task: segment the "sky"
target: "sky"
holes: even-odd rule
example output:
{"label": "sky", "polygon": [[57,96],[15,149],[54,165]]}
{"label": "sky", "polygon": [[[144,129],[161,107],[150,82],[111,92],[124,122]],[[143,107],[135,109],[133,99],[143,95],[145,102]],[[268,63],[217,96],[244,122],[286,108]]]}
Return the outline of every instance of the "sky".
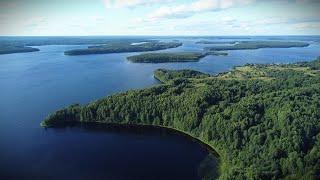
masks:
{"label": "sky", "polygon": [[71,36],[75,35],[79,36],[94,35],[153,35],[157,36],[168,35],[195,36],[226,35],[320,35],[320,0],[0,0],[0,35],[4,36],[11,35],[34,36]]}

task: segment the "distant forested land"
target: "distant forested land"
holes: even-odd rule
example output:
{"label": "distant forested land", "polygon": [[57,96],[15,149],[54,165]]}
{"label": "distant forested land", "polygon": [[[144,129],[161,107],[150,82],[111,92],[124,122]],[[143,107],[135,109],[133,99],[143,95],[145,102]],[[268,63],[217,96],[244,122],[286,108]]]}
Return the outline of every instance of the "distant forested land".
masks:
{"label": "distant forested land", "polygon": [[[83,49],[77,49],[64,52],[68,55],[101,54],[108,53],[133,52],[150,51],[160,50],[177,47],[182,45],[182,43],[176,40],[172,42],[160,42],[156,40],[151,40],[146,37],[120,37],[93,36],[87,37],[73,37],[0,37],[0,50],[1,54],[11,53],[39,51],[40,50],[29,46],[56,45],[93,45]],[[210,47],[208,47],[204,50],[209,51],[236,50],[268,48],[278,48],[301,47],[305,47],[309,45],[308,43],[285,41],[236,41],[227,41],[233,37],[230,37],[214,37],[214,39],[227,39],[226,41],[208,41],[204,40],[196,42],[198,44],[234,44],[232,45],[225,45]],[[306,40],[312,40],[312,38],[316,40],[317,37],[306,37]],[[251,39],[247,37],[234,37],[237,39]]]}
{"label": "distant forested land", "polygon": [[243,37],[245,36],[219,36],[215,38],[220,39],[251,39],[253,38],[249,36]]}
{"label": "distant forested land", "polygon": [[146,40],[145,38],[141,37],[101,37],[97,36],[83,37],[73,37],[0,37],[0,54],[27,52],[39,51],[39,49],[28,46],[32,46],[55,45],[94,45],[92,44],[99,45],[103,45],[112,43],[117,44],[126,43],[126,44],[146,42],[157,42],[154,40]]}
{"label": "distant forested land", "polygon": [[201,41],[196,42],[196,44],[234,44],[239,41],[209,41],[203,40]]}
{"label": "distant forested land", "polygon": [[148,53],[137,55],[127,57],[128,60],[135,63],[158,63],[177,62],[196,62],[200,60],[202,58],[209,55],[218,56],[225,56],[229,53],[216,51],[216,52],[211,51],[209,52],[202,53],[196,52],[182,52],[162,53]]}
{"label": "distant forested land", "polygon": [[175,62],[191,62],[198,61],[205,56],[204,54],[200,53],[182,52],[184,53],[147,53],[133,56],[129,56],[127,59],[132,62],[139,63],[156,63]]}
{"label": "distant forested land", "polygon": [[228,45],[229,46],[217,46],[205,48],[208,50],[213,51],[236,50],[242,50],[251,49],[270,48],[282,48],[301,47],[306,47],[310,45],[308,43],[300,42],[293,42],[275,41],[240,41],[232,46]]}
{"label": "distant forested land", "polygon": [[320,58],[316,61],[282,65],[259,65],[251,64],[241,67],[237,67],[231,71],[214,76],[191,70],[168,70],[162,69],[155,71],[155,77],[164,83],[150,88],[139,90],[131,90],[124,93],[118,93],[85,105],[73,105],[58,111],[48,116],[41,124],[45,127],[64,126],[72,122],[94,122],[119,124],[152,125],[172,128],[188,134],[199,139],[208,144],[216,150],[220,156],[220,179],[320,179]]}
{"label": "distant forested land", "polygon": [[39,51],[39,49],[31,47],[22,46],[10,45],[6,45],[0,44],[0,54],[6,54],[19,53],[32,52]]}
{"label": "distant forested land", "polygon": [[113,36],[107,37],[109,36],[64,36],[66,37],[60,36],[32,36],[26,37],[20,36],[22,37],[0,37],[0,44],[7,44],[23,46],[33,46],[54,45],[101,45],[111,43],[118,43],[116,42],[125,43],[133,43],[138,42],[155,41],[153,40],[147,40],[147,38],[141,37],[135,37],[117,36],[111,37]]}
{"label": "distant forested land", "polygon": [[229,54],[227,52],[217,51],[209,51],[205,53],[206,56],[210,55],[215,56],[226,56]]}
{"label": "distant forested land", "polygon": [[183,44],[179,42],[166,42],[152,41],[147,43],[132,45],[134,44],[126,42],[114,43],[110,43],[105,45],[97,46],[90,46],[86,49],[78,49],[67,51],[66,50],[65,55],[77,55],[98,54],[116,53],[129,52],[134,52],[151,51],[160,50],[179,47]]}

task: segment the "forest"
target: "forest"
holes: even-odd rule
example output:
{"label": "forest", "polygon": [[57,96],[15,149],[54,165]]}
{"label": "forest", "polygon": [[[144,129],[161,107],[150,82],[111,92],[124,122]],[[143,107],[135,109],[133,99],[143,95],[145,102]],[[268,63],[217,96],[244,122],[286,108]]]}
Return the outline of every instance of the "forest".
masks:
{"label": "forest", "polygon": [[150,41],[147,43],[133,45],[132,42],[121,42],[109,43],[104,45],[94,46],[90,46],[86,49],[77,49],[66,51],[63,53],[66,55],[77,55],[98,54],[118,53],[127,52],[134,52],[151,51],[160,50],[179,47],[183,44],[179,42],[164,42],[154,41]]}
{"label": "forest", "polygon": [[[77,55],[100,54],[132,52],[154,51],[167,49],[182,46],[182,43],[178,41],[168,42],[162,42],[155,40],[146,39],[146,37],[99,37],[101,36],[93,37],[47,37],[0,37],[0,54],[5,54],[40,51],[38,50],[40,49],[29,46],[58,45],[92,45],[82,49],[75,49],[63,52],[66,55]],[[309,44],[304,42],[280,41],[213,41],[203,40],[194,43],[199,44],[216,44],[220,46],[209,47],[205,47],[203,53],[203,57],[209,55],[229,55],[225,52],[219,52],[217,51],[234,50],[259,49],[262,48],[279,48],[302,47],[310,46]],[[175,53],[169,57],[171,58],[165,58],[175,62],[184,62],[190,60],[186,56],[178,58],[175,58],[176,54]],[[152,58],[158,54],[148,56],[142,55],[132,59],[147,59]],[[159,54],[157,58],[164,59],[164,54]],[[198,60],[192,57],[190,61],[198,61],[201,57]],[[148,60],[136,60],[139,61],[152,62]],[[167,60],[157,60],[160,62],[164,62]],[[227,37],[222,39],[228,39]],[[222,45],[227,44],[229,45]]]}
{"label": "forest", "polygon": [[227,52],[215,51],[209,51],[204,53],[196,52],[182,52],[162,53],[146,53],[127,57],[128,60],[135,63],[158,63],[177,62],[196,62],[200,60],[202,58],[206,56],[212,55],[213,56],[225,56],[229,54]]}
{"label": "forest", "polygon": [[9,45],[30,46],[56,45],[86,45],[90,44],[101,45],[110,43],[121,42],[126,42],[130,43],[139,42],[150,41],[152,40],[148,40],[144,37],[114,36],[15,36],[11,37],[1,36],[0,39],[0,44]]}
{"label": "forest", "polygon": [[222,46],[217,46],[204,48],[207,50],[214,51],[234,50],[242,50],[251,49],[270,48],[281,48],[300,47],[305,47],[309,46],[309,44],[304,42],[295,42],[287,41],[289,42],[281,41],[240,41],[231,46],[230,45]]}
{"label": "forest", "polygon": [[138,55],[130,56],[127,59],[132,62],[139,63],[156,63],[175,62],[191,62],[198,61],[202,58],[206,56],[205,55],[201,53],[183,52],[181,53],[147,53]]}
{"label": "forest", "polygon": [[234,44],[239,41],[214,41],[200,40],[202,41],[197,41],[196,44]]}
{"label": "forest", "polygon": [[39,49],[31,47],[24,46],[18,45],[10,45],[0,44],[0,54],[8,54],[17,53],[32,52],[39,51]]}
{"label": "forest", "polygon": [[151,125],[172,128],[180,131],[199,139],[213,148],[219,154],[220,162],[219,168],[220,172],[219,179],[316,179],[320,177],[320,59],[309,62],[275,65],[248,64],[230,71],[216,75],[210,75],[191,70],[168,70],[162,69],[155,71],[155,78],[159,79],[162,83],[153,87],[140,90],[130,90],[126,92],[112,95],[85,105],[75,104],[55,112],[42,121],[41,126],[48,127],[65,126],[73,122],[96,122],[110,124],[118,124]]}
{"label": "forest", "polygon": [[154,40],[148,40],[143,37],[130,37],[124,36],[126,37],[94,36],[89,37],[83,36],[75,36],[69,37],[65,36],[39,36],[35,37],[33,36],[27,37],[29,36],[23,37],[24,36],[16,37],[10,37],[2,36],[0,39],[0,54],[8,54],[15,53],[30,52],[39,51],[38,48],[29,47],[32,46],[57,45],[83,45],[94,44],[95,46],[99,46],[109,44],[128,44],[144,42],[157,42]]}
{"label": "forest", "polygon": [[204,54],[207,56],[211,55],[214,56],[227,56],[228,54],[228,52],[216,51],[208,51]]}

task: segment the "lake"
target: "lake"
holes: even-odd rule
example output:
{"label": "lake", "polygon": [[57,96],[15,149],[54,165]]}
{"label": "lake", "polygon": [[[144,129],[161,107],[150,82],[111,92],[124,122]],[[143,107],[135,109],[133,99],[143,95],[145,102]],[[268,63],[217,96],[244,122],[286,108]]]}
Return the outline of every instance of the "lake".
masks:
{"label": "lake", "polygon": [[[310,46],[302,48],[271,48],[252,50],[245,50],[229,51],[229,56],[207,56],[198,62],[178,63],[148,64],[131,63],[126,60],[127,56],[135,55],[140,53],[124,53],[78,56],[66,56],[62,53],[67,50],[86,47],[85,45],[57,45],[39,46],[40,52],[0,55],[0,176],[7,178],[32,179],[155,179],[198,179],[198,167],[208,154],[207,150],[198,144],[185,137],[170,133],[156,130],[147,132],[127,131],[78,127],[73,127],[58,129],[42,129],[39,124],[48,114],[73,103],[85,104],[111,94],[128,90],[149,87],[159,83],[153,76],[153,71],[158,68],[181,69],[188,68],[214,74],[230,70],[235,66],[243,65],[247,63],[287,63],[313,60],[320,55],[320,43],[312,41],[307,37],[301,40],[311,42]],[[209,40],[204,37],[195,38],[179,37],[152,37],[164,41],[179,40],[185,43],[181,47],[158,51],[162,52],[199,51],[210,45],[194,44],[198,40]],[[267,39],[271,37],[253,37],[254,40]],[[290,36],[285,38],[290,40]],[[235,40],[228,38],[229,41]]]}

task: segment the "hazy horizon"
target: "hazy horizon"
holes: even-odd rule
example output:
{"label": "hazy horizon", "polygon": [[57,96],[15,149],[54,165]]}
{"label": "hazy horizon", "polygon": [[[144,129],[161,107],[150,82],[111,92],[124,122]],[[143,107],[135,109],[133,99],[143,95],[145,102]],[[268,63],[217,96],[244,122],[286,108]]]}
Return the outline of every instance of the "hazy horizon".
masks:
{"label": "hazy horizon", "polygon": [[314,0],[273,0],[269,1],[263,0],[150,0],[74,0],[67,1],[59,0],[50,1],[32,0],[18,1],[20,0],[2,0],[0,3],[0,26],[1,24],[0,36],[290,36],[320,35],[320,12],[319,14],[320,1]]}
{"label": "hazy horizon", "polygon": [[320,34],[308,35],[298,34],[296,35],[0,35],[0,37],[192,37],[216,37],[315,37],[320,36]]}

